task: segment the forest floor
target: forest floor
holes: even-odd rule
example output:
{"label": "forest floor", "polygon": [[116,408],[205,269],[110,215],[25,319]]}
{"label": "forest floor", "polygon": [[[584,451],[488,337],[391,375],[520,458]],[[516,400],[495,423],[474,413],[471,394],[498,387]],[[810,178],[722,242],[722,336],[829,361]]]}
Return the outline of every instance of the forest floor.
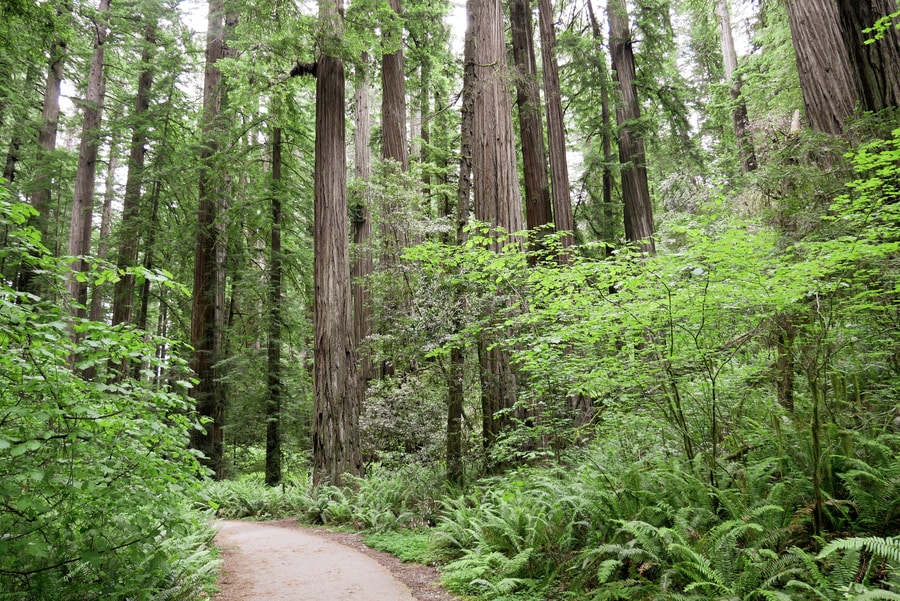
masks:
{"label": "forest floor", "polygon": [[219,529],[215,542],[222,549],[223,569],[219,581],[220,592],[214,597],[214,601],[455,601],[455,597],[438,587],[439,575],[436,569],[416,564],[406,564],[391,555],[368,548],[357,534],[304,528],[292,518],[269,522],[217,521]]}

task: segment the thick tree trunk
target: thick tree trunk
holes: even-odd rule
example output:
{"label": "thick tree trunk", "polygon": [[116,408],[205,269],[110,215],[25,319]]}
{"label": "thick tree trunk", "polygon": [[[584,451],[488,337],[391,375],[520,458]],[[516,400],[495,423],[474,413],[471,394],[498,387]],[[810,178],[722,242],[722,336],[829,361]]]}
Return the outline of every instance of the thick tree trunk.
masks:
{"label": "thick tree trunk", "polygon": [[900,106],[900,34],[894,26],[887,30],[883,38],[871,44],[866,44],[867,35],[862,32],[884,16],[896,13],[898,9],[896,0],[838,0],[837,4],[842,31],[849,48],[852,67],[852,72],[857,78],[862,108],[868,111],[878,111],[889,107]]}
{"label": "thick tree trunk", "polygon": [[223,89],[222,73],[216,62],[225,55],[225,20],[224,0],[210,0],[209,9],[203,103],[203,143],[200,153],[199,200],[195,252],[193,300],[191,326],[191,343],[194,349],[191,367],[200,382],[192,390],[199,417],[208,420],[199,431],[192,431],[192,446],[204,453],[206,465],[213,470],[216,478],[224,478],[224,449],[223,430],[225,410],[217,384],[215,366],[219,359],[222,323],[217,310],[219,283],[217,250],[220,246],[217,214],[224,185],[218,171],[222,168],[214,164],[219,145],[218,138],[222,125],[220,117]]}
{"label": "thick tree trunk", "polygon": [[[507,69],[503,16],[499,0],[468,0],[468,26],[473,30],[474,47],[474,60],[472,166],[474,189],[475,218],[511,233],[521,231],[523,223],[516,164],[515,141],[507,83],[510,79]],[[515,383],[506,353],[498,348],[487,350],[490,342],[481,340],[480,362],[482,389],[483,439],[489,466],[489,451],[508,419],[516,400]],[[495,250],[501,250],[498,243]]]}
{"label": "thick tree trunk", "polygon": [[859,97],[856,78],[840,25],[838,10],[835,0],[788,0],[787,9],[807,120],[810,128],[835,135],[841,134],[847,118],[855,112]]}
{"label": "thick tree trunk", "polygon": [[[124,271],[137,264],[141,219],[141,196],[147,136],[146,114],[149,108],[150,94],[152,83],[151,49],[155,43],[156,35],[156,24],[146,24],[141,59],[142,68],[139,77],[133,117],[132,133],[124,197],[117,268]],[[112,325],[131,322],[135,277],[126,271],[116,283],[114,292]]]}
{"label": "thick tree trunk", "polygon": [[354,100],[356,123],[354,134],[354,176],[361,192],[358,205],[353,212],[352,235],[356,249],[356,253],[351,271],[354,312],[354,347],[359,354],[359,386],[360,404],[364,399],[367,382],[374,377],[372,362],[368,353],[360,350],[364,341],[371,332],[372,317],[370,308],[371,298],[365,279],[373,273],[373,258],[369,247],[372,231],[370,207],[371,197],[369,186],[372,169],[371,165],[370,132],[371,128],[370,95],[368,73],[368,56],[364,53],[360,61],[363,66],[357,74]]}
{"label": "thick tree trunk", "polygon": [[[397,51],[382,56],[382,118],[383,140],[382,157],[396,161],[400,164],[402,171],[406,171],[408,167],[408,161],[404,57],[401,38],[401,32],[395,32],[397,39],[390,38],[385,40],[386,45],[399,42],[400,47]],[[402,9],[400,0],[389,0],[390,7],[399,15]]]}
{"label": "thick tree trunk", "polygon": [[[88,86],[83,109],[83,126],[74,186],[74,197],[69,232],[68,255],[76,257],[90,254],[96,166],[100,140],[100,128],[102,117],[102,107],[105,91],[104,58],[108,29],[105,21],[110,5],[110,0],[100,0],[93,26],[95,37],[88,79]],[[76,259],[72,266],[73,272],[68,279],[68,288],[71,301],[76,303],[69,308],[73,315],[84,316],[87,303],[87,282],[78,282],[75,272],[87,273],[88,265],[84,259]]]}
{"label": "thick tree trunk", "polygon": [[728,0],[716,0],[716,11],[726,78],[730,86],[730,96],[734,105],[732,116],[734,132],[737,143],[742,172],[747,174],[757,169],[757,163],[745,101],[741,93],[742,83],[740,76],[734,76],[737,69],[737,59],[728,5]]}
{"label": "thick tree trunk", "polygon": [[[558,231],[574,231],[566,150],[565,131],[556,53],[556,39],[553,21],[552,8],[550,0],[538,0],[545,99],[547,114],[547,124],[554,221]],[[570,234],[561,239],[564,248],[570,246],[574,240]]]}
{"label": "thick tree trunk", "polygon": [[640,109],[635,84],[635,67],[629,23],[625,0],[609,0],[607,7],[610,33],[610,47],[614,77],[620,97],[617,106],[618,140],[624,207],[624,219],[626,238],[630,241],[638,243],[643,252],[654,253],[652,207],[646,170],[644,144],[640,134],[632,130],[631,124],[640,119]]}
{"label": "thick tree trunk", "polygon": [[535,230],[553,222],[541,113],[541,102],[533,40],[533,28],[529,0],[511,0],[509,6],[513,52],[517,72],[516,79],[518,115],[522,152],[525,189],[525,208],[527,227],[531,230]]}
{"label": "thick tree trunk", "polygon": [[474,58],[473,144],[472,167],[474,175],[474,205],[476,218],[512,233],[522,230],[523,220],[516,165],[515,139],[511,114],[511,106],[507,85],[510,80],[507,65],[502,9],[499,0],[469,0],[469,27],[473,27],[475,43]]}
{"label": "thick tree trunk", "polygon": [[[318,62],[316,93],[316,120],[314,186],[314,271],[315,303],[314,320],[315,332],[314,353],[315,421],[313,437],[313,482],[339,484],[343,474],[360,475],[363,470],[359,437],[359,414],[357,365],[353,343],[348,238],[345,139],[345,82],[343,62],[327,49]],[[337,15],[340,10],[340,0],[321,4],[322,19],[336,28],[340,27]]]}
{"label": "thick tree trunk", "polygon": [[279,483],[282,477],[281,422],[282,379],[281,374],[282,271],[282,256],[281,237],[282,215],[281,196],[282,172],[282,128],[276,127],[273,132],[272,153],[271,235],[269,265],[269,325],[267,345],[267,380],[268,396],[266,404],[266,438],[265,481],[267,485],[273,486]]}

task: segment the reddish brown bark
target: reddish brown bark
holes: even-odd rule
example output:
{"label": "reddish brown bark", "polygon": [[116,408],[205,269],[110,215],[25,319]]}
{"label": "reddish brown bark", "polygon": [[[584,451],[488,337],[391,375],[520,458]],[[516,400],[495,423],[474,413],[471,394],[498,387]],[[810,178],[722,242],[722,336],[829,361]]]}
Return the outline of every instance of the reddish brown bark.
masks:
{"label": "reddish brown bark", "polygon": [[194,349],[191,366],[199,382],[192,390],[198,416],[207,421],[200,430],[191,431],[192,447],[204,453],[207,464],[221,480],[224,476],[224,446],[223,431],[225,406],[220,394],[214,367],[220,359],[223,305],[217,305],[220,290],[217,250],[220,245],[220,232],[216,224],[222,189],[220,167],[213,164],[218,148],[218,134],[222,126],[220,118],[223,90],[222,73],[217,63],[225,54],[225,23],[224,0],[210,0],[209,7],[203,101],[202,129],[203,143],[200,153],[199,199],[195,251],[191,329],[191,343]]}
{"label": "reddish brown bark", "polygon": [[623,193],[625,234],[628,240],[639,244],[643,252],[654,252],[652,207],[646,170],[643,138],[632,127],[641,117],[635,82],[635,66],[628,17],[624,0],[609,0],[607,7],[610,33],[610,48],[616,88],[620,96],[616,111],[618,127],[618,141]]}
{"label": "reddish brown bark", "polygon": [[[313,436],[313,483],[340,484],[343,474],[360,475],[363,470],[359,437],[359,422],[358,381],[355,350],[353,345],[348,237],[345,138],[345,80],[343,62],[327,52],[319,58],[316,91],[314,194],[314,327],[315,331],[314,354],[315,421]],[[340,26],[336,16],[340,9],[340,0],[327,2],[320,6],[323,20],[335,27]]]}
{"label": "reddish brown bark", "polygon": [[540,91],[538,80],[533,40],[533,29],[530,4],[528,0],[511,0],[509,6],[513,54],[517,72],[516,79],[518,118],[523,160],[523,167],[525,190],[525,210],[527,226],[530,230],[535,230],[553,222],[542,122]]}
{"label": "reddish brown bark", "polygon": [[[566,153],[565,131],[556,53],[556,39],[553,21],[552,8],[550,0],[538,0],[544,87],[547,116],[547,125],[554,222],[557,230],[570,232],[574,230],[570,192],[570,187]],[[564,248],[570,246],[574,240],[570,234],[561,239]]]}

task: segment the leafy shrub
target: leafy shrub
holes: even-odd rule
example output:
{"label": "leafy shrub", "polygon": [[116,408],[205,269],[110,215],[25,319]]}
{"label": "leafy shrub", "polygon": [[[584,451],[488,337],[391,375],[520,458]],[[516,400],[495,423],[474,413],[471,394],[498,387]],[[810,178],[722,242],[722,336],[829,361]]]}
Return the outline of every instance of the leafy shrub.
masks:
{"label": "leafy shrub", "polygon": [[[171,597],[191,598],[204,592],[197,582],[211,577],[211,560],[203,545],[209,529],[187,508],[203,473],[194,454],[188,451],[188,431],[194,427],[184,381],[177,374],[187,372],[174,342],[155,338],[127,326],[114,327],[73,317],[49,298],[14,290],[6,278],[0,280],[0,533],[0,589],[10,598],[102,599],[149,598],[171,590]],[[48,290],[61,284],[67,269],[46,255],[37,234],[24,224],[35,213],[28,206],[11,204],[0,196],[0,233],[5,237],[0,262],[4,271],[26,268],[41,277]],[[157,343],[175,351],[163,359],[156,358]],[[113,279],[119,274],[99,269],[95,277]],[[143,276],[167,282],[165,275],[143,272]],[[156,382],[157,369],[171,377]]]}

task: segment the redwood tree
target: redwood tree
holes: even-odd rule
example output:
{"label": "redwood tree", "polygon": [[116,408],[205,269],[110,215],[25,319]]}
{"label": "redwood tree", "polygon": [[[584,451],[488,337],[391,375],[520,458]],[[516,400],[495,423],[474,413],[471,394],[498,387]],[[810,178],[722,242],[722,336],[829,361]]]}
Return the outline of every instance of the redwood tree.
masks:
{"label": "redwood tree", "polygon": [[618,141],[624,208],[624,220],[626,237],[629,241],[638,242],[644,252],[654,252],[652,209],[645,160],[644,142],[640,133],[632,128],[641,115],[635,83],[636,73],[628,16],[625,0],[609,0],[607,6],[610,34],[610,49],[616,89],[619,94],[616,111],[618,127]]}
{"label": "redwood tree", "polygon": [[726,78],[730,86],[729,93],[734,105],[732,113],[733,127],[738,146],[738,150],[742,172],[748,173],[757,169],[757,161],[751,133],[746,104],[741,92],[742,88],[742,81],[740,75],[736,74],[737,66],[737,58],[727,0],[716,0],[716,13]]}
{"label": "redwood tree", "polygon": [[340,34],[341,0],[320,4],[321,17],[333,36],[325,45],[317,64],[314,188],[314,395],[315,417],[313,437],[313,482],[339,484],[343,474],[360,475],[363,470],[359,434],[359,406],[356,354],[353,342],[348,233],[345,143],[345,79],[343,62],[333,45]]}
{"label": "redwood tree", "polygon": [[[516,164],[515,141],[507,83],[510,79],[507,70],[503,15],[499,0],[467,0],[468,24],[474,38],[472,126],[472,165],[474,197],[474,210],[476,219],[512,233],[522,230],[523,223]],[[498,435],[509,423],[509,412],[516,402],[516,383],[510,366],[508,353],[491,345],[491,341],[481,340],[479,349],[482,396],[483,440],[486,449],[491,448]]]}
{"label": "redwood tree", "polygon": [[[110,6],[110,0],[100,0],[97,12],[93,19],[94,42],[89,71],[87,91],[84,101],[82,131],[77,168],[75,178],[74,196],[69,235],[68,254],[74,257],[88,255],[90,252],[96,167],[100,142],[100,128],[102,117],[102,108],[105,91],[104,57],[108,28],[106,19]],[[68,279],[68,287],[71,300],[78,304],[71,309],[73,313],[83,315],[87,300],[87,283],[79,281],[74,275]],[[85,259],[77,259],[72,269],[77,272],[85,272],[89,269]]]}
{"label": "redwood tree", "polygon": [[[556,51],[556,36],[553,23],[551,0],[538,0],[544,87],[547,112],[547,124],[554,220],[558,231],[574,231],[569,184],[569,178],[566,154],[565,132]],[[567,235],[561,240],[564,247],[571,245],[572,237]]]}
{"label": "redwood tree", "polygon": [[553,222],[542,124],[540,90],[537,78],[537,72],[533,38],[533,27],[529,0],[511,0],[509,6],[513,52],[516,69],[516,99],[523,160],[526,216],[528,229],[536,229]]}
{"label": "redwood tree", "polygon": [[213,163],[219,148],[219,135],[222,124],[220,114],[224,89],[222,74],[218,61],[225,56],[225,40],[226,20],[224,0],[210,0],[209,7],[203,98],[202,129],[203,144],[200,151],[199,197],[195,248],[191,329],[191,343],[194,349],[191,366],[199,382],[192,390],[199,416],[207,420],[201,430],[192,431],[192,446],[205,454],[208,467],[212,468],[217,478],[224,478],[224,443],[223,439],[224,407],[216,381],[215,366],[220,359],[224,306],[218,302],[219,292],[219,261],[217,254],[220,232],[216,222],[223,187],[219,177],[219,168]]}

